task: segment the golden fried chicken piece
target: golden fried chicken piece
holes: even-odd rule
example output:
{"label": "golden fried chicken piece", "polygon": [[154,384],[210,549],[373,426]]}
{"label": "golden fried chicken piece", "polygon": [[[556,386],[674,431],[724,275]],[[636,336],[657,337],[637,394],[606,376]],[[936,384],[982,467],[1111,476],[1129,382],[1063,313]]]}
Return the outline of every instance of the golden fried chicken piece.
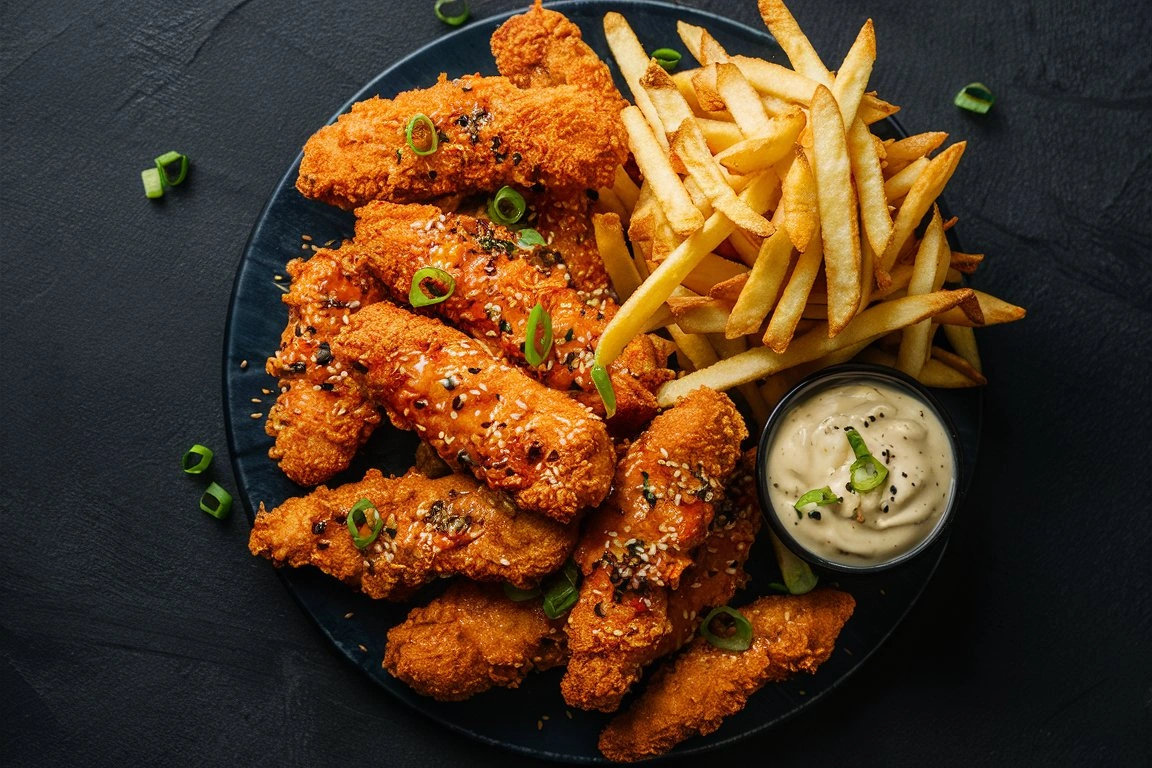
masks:
{"label": "golden fried chicken piece", "polygon": [[[549,248],[518,249],[516,233],[483,219],[443,212],[435,206],[373,202],[357,210],[355,245],[367,254],[368,265],[396,301],[407,303],[415,273],[430,265],[446,271],[454,280],[454,289],[446,299],[426,309],[515,362],[551,388],[563,391],[577,389],[589,395],[581,401],[603,414],[603,405],[591,375],[595,348],[602,331],[619,307],[605,295],[593,299],[569,286],[568,275]],[[648,335],[636,338],[609,370],[616,398],[616,413],[612,422],[626,432],[648,422],[656,412],[655,389],[673,374],[666,368],[667,352]],[[549,313],[554,342],[546,362],[529,368],[524,353],[530,314],[537,302]]]}
{"label": "golden fried chicken piece", "polygon": [[[748,434],[741,417],[728,396],[705,388],[695,390],[653,421],[618,464],[612,497],[587,519],[575,558],[585,576],[577,604],[570,615],[567,628],[571,658],[560,688],[569,706],[613,712],[632,685],[638,680],[645,665],[675,646],[682,637],[669,617],[670,591],[684,584],[681,577],[693,562],[694,551],[705,539],[727,482],[740,456],[740,443]],[[744,485],[740,497],[747,503],[749,495]],[[682,615],[689,606],[681,605],[677,609]]]}
{"label": "golden fried chicken piece", "polygon": [[266,373],[278,378],[280,393],[268,416],[264,430],[277,441],[268,452],[290,479],[301,485],[316,485],[345,469],[380,421],[380,411],[368,396],[359,376],[334,357],[329,344],[350,316],[362,306],[382,300],[385,294],[380,283],[366,268],[361,254],[349,246],[338,250],[320,249],[310,259],[291,259],[286,268],[292,280],[289,292],[282,299],[289,309],[288,320],[278,351],[266,361]]}
{"label": "golden fried chicken piece", "polygon": [[529,227],[536,229],[546,241],[545,249],[564,263],[572,287],[594,299],[607,296],[609,291],[609,278],[598,248],[591,218],[594,201],[589,195],[562,196],[546,193],[542,195],[525,195],[529,208],[525,223]]}
{"label": "golden fried chicken piece", "polygon": [[366,369],[368,389],[398,428],[414,430],[450,465],[468,470],[492,488],[507,491],[522,509],[539,512],[567,524],[585,507],[598,505],[610,490],[616,453],[603,422],[563,393],[549,389],[493,355],[479,343],[434,319],[418,316],[383,301],[359,311],[333,344],[334,351]]}
{"label": "golden fried chicken piece", "polygon": [[460,701],[494,687],[517,687],[531,672],[544,670],[563,664],[566,654],[562,620],[548,620],[539,598],[518,602],[509,599],[500,585],[457,580],[442,594],[423,607],[414,608],[404,622],[389,630],[383,668],[421,694],[443,701]]}
{"label": "golden fried chicken piece", "polygon": [[[249,541],[250,551],[279,565],[314,566],[375,598],[397,600],[407,598],[418,588],[440,576],[459,574],[478,580],[507,581],[526,588],[561,566],[570,553],[576,537],[570,527],[516,508],[507,497],[482,486],[470,476],[457,474],[431,480],[412,470],[400,477],[386,477],[372,468],[362,480],[330,489],[322,485],[304,497],[291,498],[269,512],[261,505]],[[361,550],[354,544],[347,522],[349,511],[362,499],[369,499],[385,523],[374,541]],[[361,535],[370,534],[372,518],[359,528]]]}
{"label": "golden fried chicken piece", "polygon": [[544,9],[538,0],[528,12],[510,18],[495,31],[489,41],[499,72],[521,88],[540,88],[568,84],[581,88],[618,113],[628,104],[617,89],[608,66],[584,41],[579,27],[559,12]]}
{"label": "golden fried chicken piece", "polygon": [[[403,202],[426,201],[449,195],[492,192],[504,185],[557,192],[578,193],[610,184],[629,151],[618,108],[585,98],[580,87],[569,85],[524,90],[502,77],[464,76],[450,81],[443,74],[433,87],[400,93],[393,99],[372,98],[357,103],[334,123],[322,128],[306,142],[296,187],[303,195],[351,210],[377,198]],[[406,127],[418,113],[429,117],[439,138],[437,151],[421,156],[407,143]],[[431,131],[416,129],[415,147],[430,147]]]}
{"label": "golden fried chicken piece", "polygon": [[727,651],[713,646],[703,637],[697,638],[677,657],[657,671],[641,695],[626,712],[612,720],[602,733],[598,744],[605,757],[615,761],[634,761],[662,754],[688,737],[710,733],[718,728],[724,718],[741,710],[750,696],[767,683],[781,680],[802,671],[812,673],[829,657],[841,629],[852,613],[856,602],[849,594],[829,589],[821,589],[801,596],[783,595],[763,597],[739,610],[753,626],[752,646],[743,652]]}

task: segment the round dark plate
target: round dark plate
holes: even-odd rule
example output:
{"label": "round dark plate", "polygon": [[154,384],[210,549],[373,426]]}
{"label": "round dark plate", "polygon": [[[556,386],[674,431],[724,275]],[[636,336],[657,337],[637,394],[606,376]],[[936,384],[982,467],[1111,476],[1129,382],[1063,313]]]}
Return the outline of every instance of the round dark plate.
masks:
{"label": "round dark plate", "polygon": [[[254,226],[238,270],[225,333],[223,377],[227,432],[240,499],[250,520],[261,501],[270,508],[305,491],[286,479],[266,454],[272,442],[251,412],[269,407],[264,388],[276,392],[276,381],[263,372],[264,360],[276,350],[287,317],[275,275],[283,275],[287,261],[302,254],[302,235],[310,235],[313,243],[338,242],[352,233],[351,214],[301,197],[295,188],[299,156],[283,177]],[[559,692],[560,669],[532,676],[519,689],[490,691],[465,702],[445,704],[418,695],[380,669],[387,629],[404,619],[409,606],[372,601],[312,569],[280,569],[280,575],[295,598],[339,652],[392,695],[449,728],[482,741],[538,757],[578,763],[604,762],[595,745],[608,716],[568,710]],[[866,578],[821,574],[822,583],[839,585],[857,599],[856,612],[841,634],[835,653],[815,674],[763,689],[713,734],[683,743],[672,754],[702,752],[776,725],[835,688],[886,639],[919,596],[943,554],[944,542],[901,569]],[[648,50],[678,42],[677,19],[705,27],[732,52],[769,57],[786,65],[787,61],[767,33],[700,11],[661,3],[580,0],[552,5],[580,26],[587,41],[604,60],[611,62],[601,25],[605,11],[623,12]],[[489,49],[489,36],[511,13],[467,25],[399,61],[369,83],[336,113],[345,112],[351,103],[377,94],[388,98],[401,91],[431,85],[442,71],[453,77],[467,73],[497,74]],[[351,468],[329,484],[358,480],[369,466],[399,475],[411,465],[415,439],[382,424]],[[981,402],[978,391],[938,393],[960,431],[967,477],[971,477],[979,439]],[[747,589],[732,602],[738,605],[766,592],[768,582],[779,579],[768,541],[760,541],[748,569],[753,576]],[[253,397],[265,400],[255,407]],[[546,715],[542,730],[536,725]]]}

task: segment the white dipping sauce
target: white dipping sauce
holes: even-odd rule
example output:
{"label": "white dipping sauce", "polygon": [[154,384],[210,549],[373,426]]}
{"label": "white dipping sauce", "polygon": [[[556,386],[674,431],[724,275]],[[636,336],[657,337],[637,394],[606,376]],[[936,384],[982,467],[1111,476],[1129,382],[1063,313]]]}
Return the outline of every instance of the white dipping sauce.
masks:
{"label": "white dipping sauce", "polygon": [[[766,457],[770,499],[776,515],[802,546],[826,560],[853,566],[868,566],[887,562],[916,547],[934,532],[955,491],[955,455],[946,429],[928,404],[894,386],[874,380],[863,382],[847,382],[816,391],[793,404],[775,431]],[[881,487],[865,492],[850,490],[850,468],[856,458],[844,429],[853,426],[863,438],[869,453],[888,468],[888,475]],[[827,486],[843,501],[797,511],[794,505],[804,493]]]}

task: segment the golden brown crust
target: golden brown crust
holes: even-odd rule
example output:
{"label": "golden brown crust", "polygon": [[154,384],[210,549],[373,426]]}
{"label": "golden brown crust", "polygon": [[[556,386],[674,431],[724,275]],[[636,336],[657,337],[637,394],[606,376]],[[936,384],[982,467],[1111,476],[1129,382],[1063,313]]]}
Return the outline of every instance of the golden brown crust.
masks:
{"label": "golden brown crust", "polygon": [[333,344],[335,351],[365,368],[369,390],[398,428],[415,430],[448,464],[467,469],[492,488],[509,492],[521,508],[539,512],[567,524],[585,507],[599,505],[610,489],[616,453],[603,422],[563,393],[551,390],[493,356],[477,342],[431,318],[421,317],[382,301],[359,312]]}
{"label": "golden brown crust", "polygon": [[545,670],[562,664],[565,657],[565,643],[560,620],[548,620],[543,611],[540,598],[516,603],[506,597],[500,585],[459,580],[425,606],[414,608],[403,622],[390,630],[382,667],[421,694],[443,701],[460,701],[494,687],[517,687],[530,672]]}
{"label": "golden brown crust", "polygon": [[[572,528],[521,510],[464,474],[430,479],[413,471],[392,479],[373,469],[360,481],[330,489],[322,485],[306,496],[289,499],[269,512],[261,505],[248,543],[251,553],[294,567],[312,565],[375,598],[397,600],[409,597],[416,589],[439,576],[461,574],[477,580],[506,580],[526,588],[562,565],[575,542]],[[375,505],[387,527],[365,550],[356,548],[346,524],[348,512],[363,497]]]}
{"label": "golden brown crust", "polygon": [[840,631],[856,605],[851,595],[827,588],[801,596],[783,595],[763,597],[739,610],[753,626],[753,645],[744,652],[726,651],[712,646],[705,638],[697,638],[681,654],[657,671],[641,695],[625,713],[612,720],[602,733],[598,744],[604,756],[616,761],[633,761],[664,753],[688,737],[710,733],[718,728],[723,719],[741,710],[751,695],[767,683],[782,680],[800,671],[812,673],[830,656]]}

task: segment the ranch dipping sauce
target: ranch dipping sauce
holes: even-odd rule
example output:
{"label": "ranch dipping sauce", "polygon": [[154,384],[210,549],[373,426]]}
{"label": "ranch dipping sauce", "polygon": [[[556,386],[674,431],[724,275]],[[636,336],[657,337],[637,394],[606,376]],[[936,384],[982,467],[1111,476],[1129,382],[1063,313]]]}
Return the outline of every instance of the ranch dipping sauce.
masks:
{"label": "ranch dipping sauce", "polygon": [[[915,549],[938,529],[956,491],[957,460],[948,429],[932,406],[913,391],[883,377],[864,375],[831,378],[826,384],[802,393],[782,410],[761,460],[767,462],[763,485],[781,527],[803,548],[834,565],[865,568],[882,565]],[[887,476],[875,489],[864,491],[851,486],[851,467],[858,457],[847,435],[855,429],[868,453],[887,469]],[[832,497],[827,504],[807,504],[798,512],[795,505],[804,494],[828,486]]]}

